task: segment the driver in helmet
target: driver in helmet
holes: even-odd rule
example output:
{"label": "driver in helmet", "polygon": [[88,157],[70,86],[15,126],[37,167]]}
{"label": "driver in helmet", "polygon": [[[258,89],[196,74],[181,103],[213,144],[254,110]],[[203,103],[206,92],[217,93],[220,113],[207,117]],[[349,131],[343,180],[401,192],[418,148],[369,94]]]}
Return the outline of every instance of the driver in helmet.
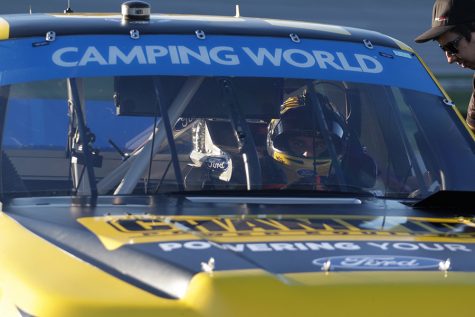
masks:
{"label": "driver in helmet", "polygon": [[343,173],[341,172],[342,162],[349,134],[344,120],[323,95],[315,93],[313,97],[319,99],[315,102],[311,102],[307,93],[301,96],[290,97],[282,104],[280,112],[280,118],[271,121],[268,128],[267,143],[267,151],[270,156],[284,172],[287,178],[285,188],[324,189],[326,184],[333,183],[338,180],[338,172],[341,178]]}

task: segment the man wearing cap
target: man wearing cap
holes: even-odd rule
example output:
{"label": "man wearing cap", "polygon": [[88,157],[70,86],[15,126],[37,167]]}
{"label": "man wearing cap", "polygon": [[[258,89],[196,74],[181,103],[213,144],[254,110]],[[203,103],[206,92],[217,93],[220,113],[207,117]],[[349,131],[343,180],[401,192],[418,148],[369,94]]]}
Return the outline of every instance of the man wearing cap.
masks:
{"label": "man wearing cap", "polygon": [[[438,42],[440,47],[445,53],[448,63],[456,63],[461,67],[475,70],[475,0],[436,0],[433,7],[432,23],[432,27],[414,40],[418,43],[422,43],[430,40],[434,40]],[[467,116],[466,121],[470,128],[475,132],[475,78],[474,76],[473,92],[467,110]]]}

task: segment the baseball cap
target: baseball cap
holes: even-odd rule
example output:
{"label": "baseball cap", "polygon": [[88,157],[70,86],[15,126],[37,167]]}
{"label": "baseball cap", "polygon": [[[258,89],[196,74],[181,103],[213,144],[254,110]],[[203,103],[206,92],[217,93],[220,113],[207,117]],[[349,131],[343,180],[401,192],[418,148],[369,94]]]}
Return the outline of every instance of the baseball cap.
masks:
{"label": "baseball cap", "polygon": [[435,39],[444,33],[452,29],[457,25],[475,22],[475,0],[436,0],[433,7],[432,24],[431,28],[416,38],[414,42],[421,43]]}

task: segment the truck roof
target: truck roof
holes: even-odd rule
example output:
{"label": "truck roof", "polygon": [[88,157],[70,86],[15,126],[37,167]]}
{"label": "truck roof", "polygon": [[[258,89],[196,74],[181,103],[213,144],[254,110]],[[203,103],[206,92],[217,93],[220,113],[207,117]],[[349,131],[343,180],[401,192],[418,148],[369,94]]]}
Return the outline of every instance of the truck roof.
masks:
{"label": "truck roof", "polygon": [[66,13],[36,13],[34,14],[22,14],[0,15],[0,40],[30,37],[44,36],[49,32],[55,32],[57,36],[74,35],[129,34],[130,30],[137,30],[142,34],[194,34],[198,31],[205,35],[231,35],[289,37],[301,39],[323,39],[354,42],[363,42],[413,51],[404,43],[378,32],[344,26],[297,21],[269,19],[265,18],[221,16],[164,14],[152,14],[148,20],[126,20],[119,14],[76,13],[72,14]]}

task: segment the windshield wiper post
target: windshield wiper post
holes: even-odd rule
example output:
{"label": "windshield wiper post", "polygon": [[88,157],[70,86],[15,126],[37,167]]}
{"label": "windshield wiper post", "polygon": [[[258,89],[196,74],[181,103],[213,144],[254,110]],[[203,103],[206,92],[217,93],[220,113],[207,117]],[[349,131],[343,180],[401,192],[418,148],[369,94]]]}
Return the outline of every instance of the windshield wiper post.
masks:
{"label": "windshield wiper post", "polygon": [[[68,100],[71,104],[72,108],[77,119],[77,127],[79,132],[79,136],[81,141],[84,162],[87,172],[89,182],[90,192],[90,196],[97,197],[97,186],[96,186],[92,152],[90,145],[91,141],[90,134],[87,133],[87,128],[85,124],[85,120],[80,101],[78,87],[76,78],[67,78],[68,88]],[[71,156],[75,155],[70,150]],[[71,143],[71,148],[73,145]]]}
{"label": "windshield wiper post", "polygon": [[310,98],[310,105],[312,108],[313,120],[316,120],[321,130],[325,143],[329,151],[332,162],[332,168],[334,165],[337,180],[340,186],[342,186],[346,184],[338,157],[333,143],[332,138],[329,132],[329,128],[326,122],[324,114],[322,108],[322,106],[319,100],[316,92],[311,81],[308,81],[307,86],[307,92]]}
{"label": "windshield wiper post", "polygon": [[[228,108],[231,124],[234,130],[236,138],[243,161],[246,175],[247,189],[250,190],[260,189],[262,182],[261,168],[254,140],[252,134],[238,103],[232,81],[229,79],[225,78],[220,80],[220,84],[223,94],[224,106]],[[253,168],[249,168],[250,165]]]}
{"label": "windshield wiper post", "polygon": [[[159,109],[162,116],[162,121],[164,125],[165,131],[172,158],[172,162],[179,191],[184,191],[184,182],[179,163],[179,160],[174,139],[173,132],[170,121],[170,117],[168,113],[168,109],[165,107],[162,96],[165,90],[160,88],[160,81],[156,78],[153,79],[154,87]],[[151,158],[153,160],[153,153]],[[153,146],[152,147],[152,153],[153,151]],[[152,140],[156,139],[154,137]]]}

